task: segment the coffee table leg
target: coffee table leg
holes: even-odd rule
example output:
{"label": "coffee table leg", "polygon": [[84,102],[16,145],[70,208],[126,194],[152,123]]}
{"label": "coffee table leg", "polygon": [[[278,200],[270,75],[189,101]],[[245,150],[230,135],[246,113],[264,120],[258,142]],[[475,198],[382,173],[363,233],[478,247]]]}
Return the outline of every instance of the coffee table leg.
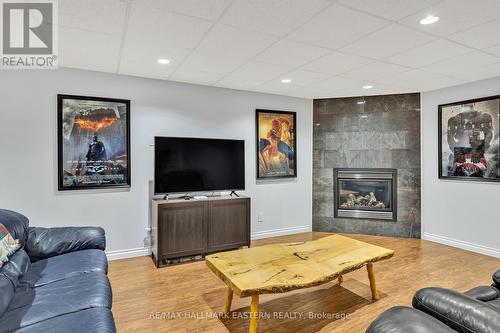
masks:
{"label": "coffee table leg", "polygon": [[257,331],[257,327],[259,300],[259,295],[253,295],[252,297],[250,311],[250,319],[249,332],[252,333],[256,333]]}
{"label": "coffee table leg", "polygon": [[368,263],[367,266],[368,275],[370,283],[371,293],[372,291],[372,296],[373,300],[378,300],[379,298],[379,297],[376,285],[375,277],[373,269],[373,265],[372,263]]}
{"label": "coffee table leg", "polygon": [[229,287],[228,286],[227,296],[225,304],[224,311],[225,313],[229,313],[230,311],[231,306],[233,298],[233,290]]}

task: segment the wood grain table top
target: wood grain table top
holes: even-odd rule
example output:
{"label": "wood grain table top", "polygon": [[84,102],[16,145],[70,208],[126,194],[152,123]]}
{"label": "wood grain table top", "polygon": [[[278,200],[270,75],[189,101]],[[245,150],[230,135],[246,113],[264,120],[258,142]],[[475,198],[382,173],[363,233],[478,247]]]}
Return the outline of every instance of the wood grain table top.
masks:
{"label": "wood grain table top", "polygon": [[333,235],[316,240],[306,242],[275,244],[267,245],[232,251],[213,254],[206,257],[206,265],[235,292],[238,296],[242,297],[270,293],[280,293],[319,285],[333,280],[342,275],[360,268],[369,263],[391,258],[395,251],[340,235]]}

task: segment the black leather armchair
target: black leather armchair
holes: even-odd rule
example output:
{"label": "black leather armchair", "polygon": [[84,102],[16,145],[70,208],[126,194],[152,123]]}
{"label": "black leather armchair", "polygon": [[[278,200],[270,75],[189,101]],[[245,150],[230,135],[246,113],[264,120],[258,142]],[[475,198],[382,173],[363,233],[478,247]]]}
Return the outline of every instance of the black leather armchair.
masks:
{"label": "black leather armchair", "polygon": [[403,307],[395,307],[388,310],[381,315],[367,328],[366,333],[431,333],[450,332],[473,333],[500,333],[500,270],[493,275],[493,284],[489,286],[482,286],[474,288],[464,293],[442,288],[425,288],[418,291],[415,295],[412,302],[413,308]]}

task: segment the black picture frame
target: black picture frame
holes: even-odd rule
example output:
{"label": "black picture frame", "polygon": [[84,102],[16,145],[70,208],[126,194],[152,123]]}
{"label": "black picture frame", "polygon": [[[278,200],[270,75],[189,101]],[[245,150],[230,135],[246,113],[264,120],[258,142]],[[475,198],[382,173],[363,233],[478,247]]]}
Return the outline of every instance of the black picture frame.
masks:
{"label": "black picture frame", "polygon": [[[499,100],[499,106],[500,104],[500,95],[491,96],[466,100],[438,105],[438,179],[451,180],[483,182],[500,182],[500,163],[498,159],[500,156],[500,150],[499,125],[497,122],[497,128],[493,128],[495,135],[492,139],[492,144],[496,146],[496,157],[497,161],[493,161],[496,163],[497,177],[477,177],[463,176],[445,175],[443,167],[443,127],[443,113],[446,108],[451,107],[488,101],[493,100]],[[497,118],[500,116],[500,106],[499,108]]]}
{"label": "black picture frame", "polygon": [[[130,117],[130,100],[104,97],[86,96],[62,94],[57,94],[57,123],[58,163],[58,190],[61,191],[86,190],[121,188],[125,189],[131,187],[131,143],[130,138],[131,134]],[[118,184],[102,184],[78,186],[64,186],[64,151],[63,147],[64,143],[63,132],[63,104],[65,100],[73,100],[116,103],[124,104],[126,109],[125,113],[126,117],[125,124],[126,128],[125,132],[126,145],[125,149],[126,153],[126,182]]]}
{"label": "black picture frame", "polygon": [[[297,154],[297,113],[292,111],[273,110],[267,109],[256,109],[255,114],[255,120],[256,142],[256,176],[257,180],[283,179],[288,178],[297,178],[297,161],[298,163]],[[260,159],[261,155],[260,148],[259,123],[259,116],[264,113],[281,115],[285,116],[292,117],[293,121],[293,142],[292,147],[290,147],[293,151],[293,166],[291,169],[293,172],[293,174],[279,175],[267,175],[269,176],[262,175],[259,166]]]}

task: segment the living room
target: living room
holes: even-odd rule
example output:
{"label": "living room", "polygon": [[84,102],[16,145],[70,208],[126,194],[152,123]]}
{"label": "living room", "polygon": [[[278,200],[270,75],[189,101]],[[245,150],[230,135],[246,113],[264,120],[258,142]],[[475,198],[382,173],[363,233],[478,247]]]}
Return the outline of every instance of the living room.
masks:
{"label": "living room", "polygon": [[0,332],[109,332],[358,332],[377,333],[500,332],[500,248],[498,244],[500,183],[500,1],[493,0],[148,0],[1,0],[0,125]]}

